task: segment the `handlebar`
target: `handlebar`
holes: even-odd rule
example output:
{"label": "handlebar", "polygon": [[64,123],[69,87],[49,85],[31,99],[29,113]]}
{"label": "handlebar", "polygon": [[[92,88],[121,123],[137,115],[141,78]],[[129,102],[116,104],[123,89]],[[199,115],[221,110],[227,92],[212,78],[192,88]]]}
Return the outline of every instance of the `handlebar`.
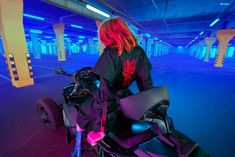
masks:
{"label": "handlebar", "polygon": [[74,76],[73,75],[68,73],[65,71],[63,70],[65,69],[59,68],[57,69],[55,69],[54,73],[56,74],[60,74],[70,77]]}

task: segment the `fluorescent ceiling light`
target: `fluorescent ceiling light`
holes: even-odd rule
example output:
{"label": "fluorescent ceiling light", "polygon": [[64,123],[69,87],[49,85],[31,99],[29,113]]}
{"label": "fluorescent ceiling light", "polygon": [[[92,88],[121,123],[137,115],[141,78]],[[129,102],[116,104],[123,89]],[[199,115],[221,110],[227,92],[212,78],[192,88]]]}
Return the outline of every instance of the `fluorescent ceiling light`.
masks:
{"label": "fluorescent ceiling light", "polygon": [[198,35],[197,38],[196,36],[194,40],[198,39]]}
{"label": "fluorescent ceiling light", "polygon": [[110,17],[110,15],[92,6],[88,4],[86,6],[87,10],[88,9],[99,14],[108,18]]}
{"label": "fluorescent ceiling light", "polygon": [[85,36],[77,36],[81,39],[85,39]]}
{"label": "fluorescent ceiling light", "polygon": [[30,33],[41,34],[42,34],[42,31],[40,30],[32,29],[31,28]]}
{"label": "fluorescent ceiling light", "polygon": [[204,33],[204,31],[200,32],[200,35],[203,35]]}
{"label": "fluorescent ceiling light", "polygon": [[23,16],[30,18],[31,18],[43,21],[44,20],[46,19],[38,16],[27,14],[23,14]]}
{"label": "fluorescent ceiling light", "polygon": [[145,36],[149,38],[150,37],[152,36],[148,33],[144,35],[147,35]]}
{"label": "fluorescent ceiling light", "polygon": [[69,26],[76,28],[82,29],[84,27],[77,25],[72,24]]}
{"label": "fluorescent ceiling light", "polygon": [[182,46],[178,46],[178,49],[182,49],[183,47]]}
{"label": "fluorescent ceiling light", "polygon": [[46,39],[52,39],[54,37],[49,36],[45,36]]}
{"label": "fluorescent ceiling light", "polygon": [[223,3],[220,3],[220,6],[228,6],[232,4],[230,3],[225,3],[227,2]]}
{"label": "fluorescent ceiling light", "polygon": [[214,20],[210,25],[210,27],[214,26],[216,23],[220,21],[220,18],[218,18]]}
{"label": "fluorescent ceiling light", "polygon": [[156,37],[153,39],[158,40],[158,38]]}

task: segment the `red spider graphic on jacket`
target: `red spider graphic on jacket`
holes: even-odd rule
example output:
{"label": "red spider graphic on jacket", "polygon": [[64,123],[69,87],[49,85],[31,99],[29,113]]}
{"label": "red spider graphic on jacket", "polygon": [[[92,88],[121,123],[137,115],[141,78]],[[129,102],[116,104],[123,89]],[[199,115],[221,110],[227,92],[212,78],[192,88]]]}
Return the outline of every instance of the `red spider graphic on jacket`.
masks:
{"label": "red spider graphic on jacket", "polygon": [[124,77],[123,84],[123,86],[129,86],[132,80],[132,77],[136,70],[136,61],[137,63],[136,59],[134,60],[130,60],[132,61],[127,60],[124,62],[123,67],[123,72],[122,72]]}

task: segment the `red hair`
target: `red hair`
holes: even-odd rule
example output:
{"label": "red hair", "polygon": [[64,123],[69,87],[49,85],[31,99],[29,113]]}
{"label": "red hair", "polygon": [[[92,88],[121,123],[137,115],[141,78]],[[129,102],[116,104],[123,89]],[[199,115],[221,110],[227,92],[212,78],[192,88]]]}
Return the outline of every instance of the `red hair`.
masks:
{"label": "red hair", "polygon": [[119,56],[123,53],[122,52],[130,53],[133,48],[137,45],[137,40],[131,31],[128,26],[122,18],[118,17],[114,18],[112,18],[102,23],[99,29],[99,38],[101,41],[105,46],[109,46],[113,48],[117,48],[118,50],[118,54]]}

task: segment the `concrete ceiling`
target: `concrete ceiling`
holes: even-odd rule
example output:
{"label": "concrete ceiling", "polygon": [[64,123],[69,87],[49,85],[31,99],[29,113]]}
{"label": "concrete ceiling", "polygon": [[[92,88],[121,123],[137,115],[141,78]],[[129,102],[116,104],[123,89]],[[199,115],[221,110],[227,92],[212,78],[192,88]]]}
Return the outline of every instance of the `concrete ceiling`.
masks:
{"label": "concrete ceiling", "polygon": [[[129,22],[138,27],[141,33],[148,33],[159,38],[168,43],[175,46],[185,46],[197,36],[199,36],[198,40],[202,39],[206,36],[215,36],[218,29],[235,28],[235,0],[120,0],[82,0],[110,14],[124,17]],[[25,12],[44,17],[47,19],[43,22],[25,18],[24,22],[27,28],[36,27],[47,30],[49,32],[53,32],[52,27],[52,23],[60,21],[60,17],[66,16],[68,17],[63,19],[66,24],[66,32],[70,34],[82,34],[96,36],[97,30],[94,20],[57,7],[38,0],[24,0],[25,7],[24,8],[24,12]],[[70,27],[70,24],[82,25],[85,29],[81,30]],[[212,27],[208,26],[219,16],[221,20],[217,24]],[[198,35],[202,31],[206,31],[202,36]],[[81,0],[69,0],[77,3]]]}
{"label": "concrete ceiling", "polygon": [[[121,0],[87,0],[87,2],[92,3],[97,6],[105,5],[105,3],[111,6],[116,9],[129,18],[132,19],[145,28],[143,31],[155,35],[160,38],[164,41],[176,46],[181,45],[185,46],[197,36],[202,31],[206,31],[201,37],[208,36],[215,36],[217,30],[227,28],[235,28],[235,0]],[[211,27],[209,26],[219,15],[221,19],[215,26]]]}

